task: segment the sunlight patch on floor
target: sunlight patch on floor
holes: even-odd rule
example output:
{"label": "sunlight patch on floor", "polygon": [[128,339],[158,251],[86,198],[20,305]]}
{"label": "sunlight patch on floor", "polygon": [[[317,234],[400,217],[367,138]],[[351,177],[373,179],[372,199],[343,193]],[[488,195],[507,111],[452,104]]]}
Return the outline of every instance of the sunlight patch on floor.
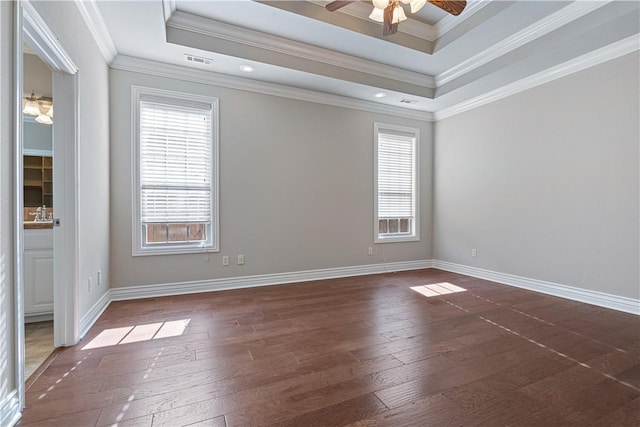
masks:
{"label": "sunlight patch on floor", "polygon": [[463,288],[452,284],[448,282],[442,282],[434,284],[426,285],[416,286],[409,288],[414,291],[419,293],[427,297],[432,297],[467,291]]}
{"label": "sunlight patch on floor", "polygon": [[86,345],[81,349],[84,350],[137,342],[146,341],[163,338],[175,337],[183,334],[191,319],[182,319],[179,320],[139,325],[106,329],[101,332]]}

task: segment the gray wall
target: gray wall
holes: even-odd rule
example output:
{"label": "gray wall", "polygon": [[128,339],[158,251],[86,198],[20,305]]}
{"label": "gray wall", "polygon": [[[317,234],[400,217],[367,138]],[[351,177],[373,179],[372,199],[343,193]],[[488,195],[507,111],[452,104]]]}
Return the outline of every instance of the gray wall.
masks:
{"label": "gray wall", "polygon": [[34,150],[52,152],[52,126],[33,121],[25,120],[23,122],[23,148],[26,150]]}
{"label": "gray wall", "polygon": [[[351,266],[398,261],[431,259],[431,178],[432,128],[430,123],[319,104],[115,70],[111,70],[111,272],[111,286],[116,287],[212,279],[217,278]],[[220,253],[209,254],[209,263],[204,254],[131,257],[131,84],[213,96],[220,98]],[[373,121],[416,127],[421,131],[421,161],[423,168],[421,179],[421,241],[375,245],[374,256],[367,256],[367,248],[373,245]],[[238,267],[235,262],[237,254],[245,254],[246,264]],[[230,255],[231,266],[222,267],[221,255]]]}
{"label": "gray wall", "polygon": [[[638,52],[625,56],[499,101],[438,122],[435,127],[434,255],[437,259],[636,299],[640,297],[639,272],[639,75]],[[477,248],[477,257],[471,257],[471,248]]]}
{"label": "gray wall", "polygon": [[[78,68],[79,118],[78,159],[79,166],[78,191],[79,281],[79,313],[81,318],[108,288],[109,280],[109,128],[109,111],[108,104],[109,94],[108,67],[101,53],[74,2],[60,1],[31,2],[35,8],[56,36]],[[103,271],[103,286],[94,286],[91,293],[88,289],[88,278],[92,276],[94,285],[96,281],[97,270]]]}
{"label": "gray wall", "polygon": [[47,97],[52,98],[52,73],[48,66],[37,56],[33,54],[23,54],[23,88],[24,96],[30,96],[31,92],[35,91],[36,96],[41,97]]}

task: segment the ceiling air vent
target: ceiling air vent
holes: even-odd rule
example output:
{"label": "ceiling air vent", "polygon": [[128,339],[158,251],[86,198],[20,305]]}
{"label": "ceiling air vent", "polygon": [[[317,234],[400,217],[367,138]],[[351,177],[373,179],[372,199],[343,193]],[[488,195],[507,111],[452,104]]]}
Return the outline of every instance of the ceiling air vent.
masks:
{"label": "ceiling air vent", "polygon": [[188,54],[184,55],[186,61],[202,65],[210,65],[213,63],[213,59],[201,57]]}
{"label": "ceiling air vent", "polygon": [[418,100],[412,99],[402,99],[398,102],[408,104],[414,104],[418,103]]}

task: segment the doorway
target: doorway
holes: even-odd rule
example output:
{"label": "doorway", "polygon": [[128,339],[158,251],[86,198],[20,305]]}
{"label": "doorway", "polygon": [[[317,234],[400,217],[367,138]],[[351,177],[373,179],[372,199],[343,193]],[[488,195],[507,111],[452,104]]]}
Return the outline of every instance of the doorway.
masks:
{"label": "doorway", "polygon": [[[77,138],[78,112],[77,69],[59,41],[29,2],[18,2],[15,11],[16,26],[14,33],[15,66],[14,103],[18,112],[14,125],[15,145],[15,180],[16,184],[15,211],[15,308],[16,384],[18,388],[19,406],[24,408],[26,370],[25,345],[25,323],[32,320],[52,322],[52,347],[75,345],[79,339],[78,296],[78,253],[76,213],[77,209]],[[31,98],[35,83],[25,81],[25,65],[36,57],[45,64],[50,73],[51,94],[48,100],[46,94],[34,93],[33,97],[45,102],[36,102],[39,111],[25,122],[24,97]],[[46,124],[47,116],[55,124],[50,126],[51,148],[48,154],[46,148],[29,146],[35,141],[26,141],[27,133],[24,126],[31,120]],[[37,288],[30,296],[27,282],[44,283],[47,277],[52,289]],[[24,227],[28,221],[42,234],[32,242]],[[49,333],[50,329],[46,324],[41,328],[36,328],[35,335]],[[33,56],[24,60],[24,45],[28,46],[26,54]],[[53,115],[53,102],[55,102],[55,119]],[[28,195],[25,184],[29,186]]]}
{"label": "doorway", "polygon": [[53,272],[54,264],[53,227],[54,210],[53,199],[53,168],[54,164],[53,151],[53,72],[36,54],[26,42],[23,46],[23,89],[22,129],[23,141],[23,187],[24,278],[23,283],[25,334],[25,376],[27,389],[53,359],[55,354],[54,337],[54,283]]}

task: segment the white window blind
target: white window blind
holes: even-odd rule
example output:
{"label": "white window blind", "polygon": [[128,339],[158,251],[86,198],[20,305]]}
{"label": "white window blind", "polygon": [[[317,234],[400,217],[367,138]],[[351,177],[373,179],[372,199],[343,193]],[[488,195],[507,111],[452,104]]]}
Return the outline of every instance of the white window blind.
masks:
{"label": "white window blind", "polygon": [[378,218],[413,218],[415,211],[415,135],[383,130],[378,135]]}
{"label": "white window blind", "polygon": [[147,100],[140,100],[140,162],[139,166],[140,204],[140,219],[143,224],[164,223],[210,223],[212,219],[212,114],[210,106],[195,106],[165,103]]}

